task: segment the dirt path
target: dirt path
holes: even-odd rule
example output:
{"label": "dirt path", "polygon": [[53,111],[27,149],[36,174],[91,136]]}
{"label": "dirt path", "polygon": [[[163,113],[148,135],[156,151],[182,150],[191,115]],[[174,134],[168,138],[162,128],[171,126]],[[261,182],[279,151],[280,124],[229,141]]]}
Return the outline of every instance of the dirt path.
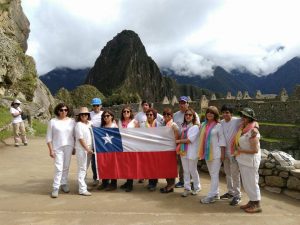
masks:
{"label": "dirt path", "polygon": [[[237,207],[228,206],[228,201],[221,201],[208,205],[199,204],[199,200],[208,192],[209,184],[209,178],[207,174],[201,174],[202,191],[198,196],[180,197],[181,189],[176,189],[174,193],[166,194],[161,194],[157,191],[153,193],[149,193],[142,184],[134,184],[134,192],[127,193],[119,189],[114,192],[108,192],[92,190],[93,197],[85,197],[77,195],[76,170],[76,157],[72,158],[70,177],[71,192],[67,194],[60,194],[58,199],[51,199],[49,195],[51,188],[53,173],[53,163],[47,152],[44,138],[31,138],[29,145],[16,148],[12,145],[13,140],[7,140],[8,145],[0,145],[0,224],[8,225],[14,224],[128,224],[199,224],[258,225],[262,224],[275,225],[300,225],[300,202],[287,197],[262,191],[263,198],[262,202],[263,213],[252,215],[246,214]],[[225,183],[222,177],[221,188],[221,194],[225,191]],[[165,181],[161,180],[158,186],[163,186]],[[243,204],[248,200],[244,193]],[[120,180],[118,186],[125,181]],[[90,179],[91,172],[87,175]]]}

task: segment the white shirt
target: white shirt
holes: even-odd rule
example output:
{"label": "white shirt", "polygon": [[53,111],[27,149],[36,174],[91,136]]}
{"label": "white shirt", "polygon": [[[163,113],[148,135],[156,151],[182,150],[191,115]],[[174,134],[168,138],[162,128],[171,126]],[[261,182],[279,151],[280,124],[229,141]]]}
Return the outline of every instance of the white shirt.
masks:
{"label": "white shirt", "polygon": [[194,160],[198,159],[199,141],[199,127],[198,125],[194,125],[188,129],[187,134],[187,139],[189,139],[191,143],[188,144],[187,152],[185,156],[180,156],[183,158],[191,159]]}
{"label": "white shirt", "polygon": [[211,133],[211,140],[213,159],[220,159],[221,157],[221,146],[224,147],[226,146],[226,142],[224,136],[222,127],[220,123],[218,123],[212,128]]}
{"label": "white shirt", "polygon": [[[134,117],[137,122],[138,122],[140,128],[141,127],[146,127],[146,123],[147,119],[146,113],[142,112],[140,112],[136,114],[135,117]],[[162,126],[162,125],[164,121],[163,116],[161,114],[157,113],[157,116],[156,121],[158,124],[158,126]]]}
{"label": "white shirt", "polygon": [[[21,115],[21,114],[15,117],[13,115],[13,118],[12,123],[14,124],[18,123],[23,122]],[[18,113],[23,111],[21,110],[20,107],[15,108],[13,107],[10,108],[10,113],[13,114]]]}
{"label": "white shirt", "polygon": [[52,143],[53,149],[55,150],[63,146],[74,146],[75,137],[74,136],[74,132],[75,122],[72,118],[68,118],[64,120],[60,120],[56,118],[54,118],[49,121],[47,131],[46,139],[47,143]]}
{"label": "white shirt", "polygon": [[85,151],[85,150],[81,144],[79,140],[79,139],[83,139],[87,145],[87,146],[91,147],[92,145],[92,137],[91,122],[87,121],[89,122],[87,124],[80,122],[77,123],[75,127],[75,136],[76,140],[75,144],[75,148],[78,149]]}
{"label": "white shirt", "polygon": [[[260,142],[258,142],[259,146],[259,150],[258,153],[253,154],[249,154],[241,153],[240,155],[236,156],[236,158],[239,164],[245,165],[245,166],[258,168],[260,164],[261,157]],[[249,138],[250,140],[252,130],[250,130],[239,138],[239,145],[242,150],[249,150],[251,149],[250,142]],[[258,133],[256,137],[260,139],[260,134]]]}
{"label": "white shirt", "polygon": [[[135,119],[132,119],[128,124],[126,128],[135,128]],[[120,128],[124,128],[122,126],[122,122],[120,119],[118,122],[118,127]]]}
{"label": "white shirt", "polygon": [[239,128],[240,122],[241,124],[241,120],[240,118],[232,117],[230,121],[226,122],[228,121],[222,120],[221,123],[223,132],[226,143],[226,155],[227,157],[231,157],[231,144]]}
{"label": "white shirt", "polygon": [[[182,125],[184,121],[184,117],[185,113],[186,112],[178,111],[173,115],[173,121],[178,125],[179,129],[179,131],[181,131]],[[199,117],[197,113],[195,113],[196,115],[196,123],[200,125],[200,121]]]}
{"label": "white shirt", "polygon": [[90,114],[92,125],[94,127],[101,127],[101,118],[103,111],[98,112],[100,113],[96,113],[93,111],[91,111]]}

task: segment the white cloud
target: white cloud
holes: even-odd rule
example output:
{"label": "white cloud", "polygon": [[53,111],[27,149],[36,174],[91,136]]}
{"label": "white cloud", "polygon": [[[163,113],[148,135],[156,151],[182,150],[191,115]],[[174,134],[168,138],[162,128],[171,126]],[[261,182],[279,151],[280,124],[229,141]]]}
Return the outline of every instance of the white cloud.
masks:
{"label": "white cloud", "polygon": [[[300,32],[297,28],[300,17],[298,11],[300,4],[297,0],[280,0],[276,1],[266,0],[188,0],[184,1],[178,0],[88,0],[84,1],[78,0],[22,0],[22,6],[31,23],[28,53],[36,59],[38,72],[42,74],[56,67],[63,66],[74,68],[80,68],[93,65],[101,50],[116,34],[125,29],[130,29],[138,33],[147,50],[148,54],[155,60],[160,67],[168,67],[187,75],[191,74],[212,75],[212,66],[219,65],[228,70],[235,68],[245,68],[257,74],[267,74],[276,70],[281,65],[291,58],[300,55]],[[278,51],[281,46],[285,47]]]}

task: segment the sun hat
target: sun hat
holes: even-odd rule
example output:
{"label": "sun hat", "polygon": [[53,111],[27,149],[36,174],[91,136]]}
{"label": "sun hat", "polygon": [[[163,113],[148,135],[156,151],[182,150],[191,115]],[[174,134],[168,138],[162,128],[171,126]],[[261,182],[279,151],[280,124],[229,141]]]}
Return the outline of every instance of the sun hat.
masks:
{"label": "sun hat", "polygon": [[13,102],[13,104],[21,104],[21,102],[17,99],[16,98]]}
{"label": "sun hat", "polygon": [[81,107],[79,111],[78,115],[81,114],[90,114],[90,113],[87,107]]}
{"label": "sun hat", "polygon": [[254,110],[250,108],[247,107],[245,108],[239,112],[240,117],[241,116],[245,116],[249,118],[252,118],[253,120],[257,120],[255,116]]}

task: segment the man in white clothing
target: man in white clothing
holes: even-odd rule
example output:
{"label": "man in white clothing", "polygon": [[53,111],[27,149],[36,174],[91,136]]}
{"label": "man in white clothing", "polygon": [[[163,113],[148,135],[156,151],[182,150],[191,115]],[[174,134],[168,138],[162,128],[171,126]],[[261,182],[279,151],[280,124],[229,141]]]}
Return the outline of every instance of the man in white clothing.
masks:
{"label": "man in white clothing", "polygon": [[230,105],[222,105],[221,111],[223,116],[223,120],[221,122],[222,127],[226,143],[226,150],[222,154],[224,161],[223,160],[225,174],[226,174],[227,187],[228,191],[223,195],[219,197],[222,199],[231,199],[230,205],[234,206],[239,204],[241,201],[241,194],[240,187],[241,187],[239,167],[234,155],[233,143],[236,134],[239,128],[241,122],[240,118],[233,117],[233,107]]}
{"label": "man in white clothing", "polygon": [[[178,125],[179,129],[179,134],[181,133],[182,123],[183,125],[185,112],[188,109],[189,105],[188,101],[188,97],[184,96],[181,96],[179,99],[179,111],[176,112],[173,116],[173,121]],[[180,188],[184,187],[184,183],[183,172],[182,164],[179,156],[178,155],[177,159],[179,170],[179,182],[177,182],[175,186],[176,188]],[[196,121],[197,125],[200,125],[200,121],[199,117],[196,112]]]}
{"label": "man in white clothing", "polygon": [[[94,127],[101,127],[101,118],[103,111],[101,111],[102,106],[102,102],[100,98],[93,98],[91,102],[92,108],[92,112],[91,110],[90,115],[93,128]],[[93,181],[92,185],[96,187],[99,183],[99,181],[97,177],[96,165],[94,156],[92,156],[91,159],[91,166],[93,174]]]}

